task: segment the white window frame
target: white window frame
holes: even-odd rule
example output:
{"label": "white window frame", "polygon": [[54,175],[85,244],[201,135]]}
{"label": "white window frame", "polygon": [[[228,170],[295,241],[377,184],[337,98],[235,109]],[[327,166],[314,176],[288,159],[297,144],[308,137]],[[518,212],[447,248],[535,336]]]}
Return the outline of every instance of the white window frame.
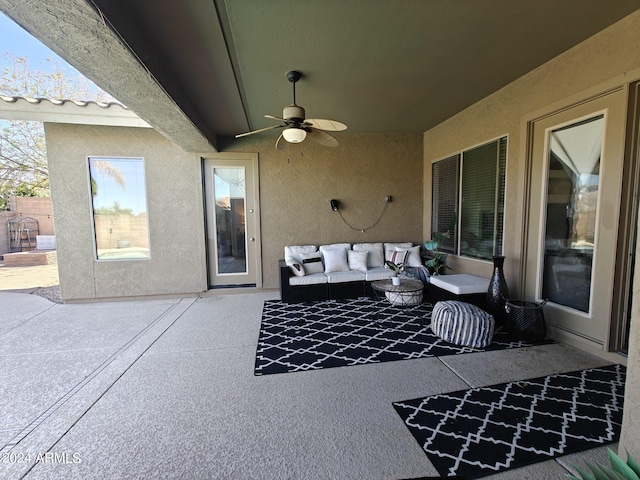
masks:
{"label": "white window frame", "polygon": [[[90,210],[94,258],[96,262],[133,261],[146,261],[151,259],[151,246],[150,229],[148,213],[148,198],[146,162],[143,157],[108,156],[100,155],[90,155],[86,157],[87,173],[87,183],[89,191]],[[91,163],[92,160],[102,160],[106,161],[115,160],[134,160],[142,162],[142,170],[144,177],[144,199],[147,217],[146,220],[146,236],[147,252],[146,256],[136,255],[120,255],[110,258],[99,255],[98,247],[94,199],[91,182],[92,178]]]}

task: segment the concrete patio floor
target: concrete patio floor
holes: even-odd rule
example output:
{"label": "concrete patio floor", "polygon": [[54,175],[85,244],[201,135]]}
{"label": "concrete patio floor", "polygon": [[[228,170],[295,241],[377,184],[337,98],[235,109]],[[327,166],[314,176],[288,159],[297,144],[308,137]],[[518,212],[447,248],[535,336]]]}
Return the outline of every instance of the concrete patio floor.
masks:
{"label": "concrete patio floor", "polygon": [[59,285],[58,268],[57,264],[42,265],[34,266],[5,266],[0,260],[0,290],[26,290]]}
{"label": "concrete patio floor", "polygon": [[[436,476],[437,472],[392,407],[392,402],[474,387],[605,365],[608,361],[566,345],[556,344],[522,349],[413,360],[254,377],[253,369],[263,301],[278,298],[277,292],[207,294],[200,297],[58,305],[38,296],[4,291],[0,293],[0,371],[1,449],[0,478],[9,479],[400,479]],[[493,479],[564,479],[570,464],[594,459],[606,461],[605,447],[486,477]]]}

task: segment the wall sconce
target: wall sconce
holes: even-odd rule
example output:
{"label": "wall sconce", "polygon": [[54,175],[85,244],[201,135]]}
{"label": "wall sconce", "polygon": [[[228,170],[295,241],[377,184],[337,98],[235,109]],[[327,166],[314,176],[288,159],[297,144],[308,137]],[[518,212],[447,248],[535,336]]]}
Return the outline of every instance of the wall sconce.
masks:
{"label": "wall sconce", "polygon": [[342,220],[350,229],[358,231],[364,233],[368,230],[374,227],[378,224],[385,212],[389,203],[392,203],[393,200],[391,195],[384,196],[384,205],[378,217],[370,226],[364,227],[357,227],[350,224],[344,217],[340,209],[340,202],[336,199],[331,199],[330,204],[332,211],[337,212]]}

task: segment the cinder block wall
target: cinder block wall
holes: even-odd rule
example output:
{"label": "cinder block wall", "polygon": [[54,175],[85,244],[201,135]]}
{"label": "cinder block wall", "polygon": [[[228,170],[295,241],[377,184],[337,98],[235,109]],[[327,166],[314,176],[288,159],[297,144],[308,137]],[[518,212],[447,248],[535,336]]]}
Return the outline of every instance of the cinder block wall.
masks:
{"label": "cinder block wall", "polygon": [[55,235],[55,231],[52,206],[51,198],[47,197],[21,197],[11,196],[9,200],[10,211],[0,212],[0,255],[10,252],[9,246],[7,222],[16,217],[29,217],[38,221],[39,235]]}

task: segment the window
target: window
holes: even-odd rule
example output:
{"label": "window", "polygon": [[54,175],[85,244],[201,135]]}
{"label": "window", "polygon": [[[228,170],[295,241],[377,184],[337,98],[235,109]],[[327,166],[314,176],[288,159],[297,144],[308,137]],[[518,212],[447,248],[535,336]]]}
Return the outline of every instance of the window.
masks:
{"label": "window", "polygon": [[97,260],[117,260],[149,258],[149,243],[144,162],[143,158],[119,158],[89,157],[89,167],[96,254]]}
{"label": "window", "polygon": [[434,163],[432,167],[432,184],[433,188],[432,209],[432,232],[446,232],[452,216],[457,213],[457,223],[454,230],[441,246],[443,251],[473,258],[490,260],[493,256],[503,254],[503,230],[506,160],[506,136],[497,140],[462,152]]}

